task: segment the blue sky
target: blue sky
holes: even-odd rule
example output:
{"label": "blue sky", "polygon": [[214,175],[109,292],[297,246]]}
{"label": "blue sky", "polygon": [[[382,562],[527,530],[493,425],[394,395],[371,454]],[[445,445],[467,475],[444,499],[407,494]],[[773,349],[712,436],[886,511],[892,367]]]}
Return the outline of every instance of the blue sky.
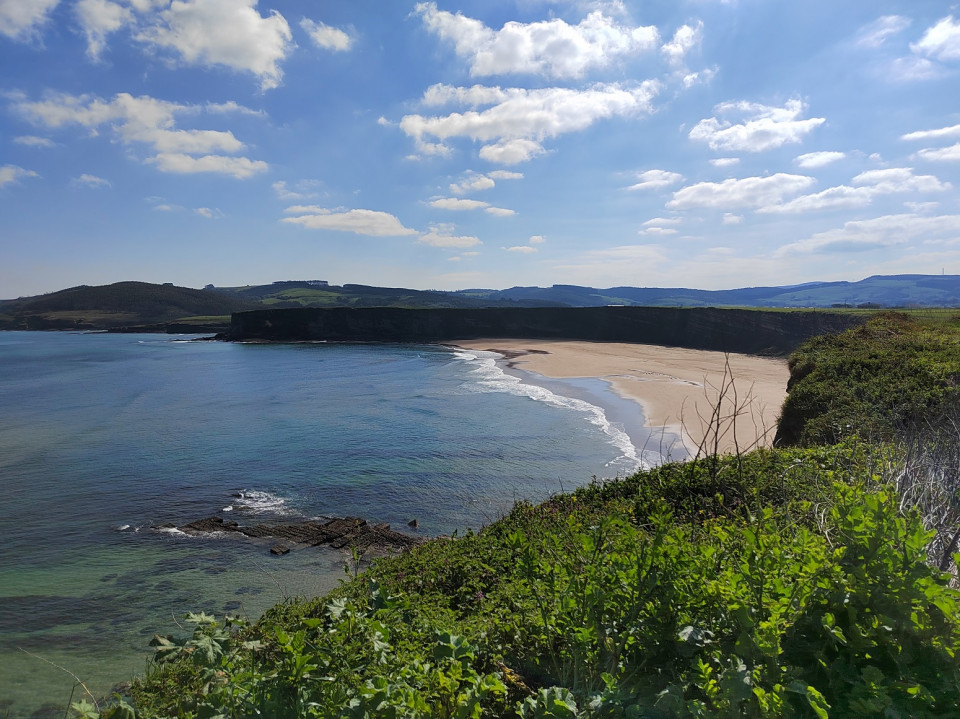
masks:
{"label": "blue sky", "polygon": [[291,279],[442,289],[556,284],[724,288],[844,279],[895,273],[960,273],[960,7],[938,0],[715,0],[579,1],[218,0],[0,0],[0,298],[127,280],[227,286]]}

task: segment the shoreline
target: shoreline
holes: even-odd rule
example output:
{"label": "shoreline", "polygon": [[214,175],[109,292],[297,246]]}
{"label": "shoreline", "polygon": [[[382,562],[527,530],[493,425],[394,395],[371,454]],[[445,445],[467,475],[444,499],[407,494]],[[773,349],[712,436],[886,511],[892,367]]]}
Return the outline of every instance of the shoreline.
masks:
{"label": "shoreline", "polygon": [[692,457],[700,453],[734,453],[772,444],[789,374],[786,359],[652,345],[558,340],[507,339],[469,339],[444,343],[460,348],[498,353],[505,369],[553,380],[594,379],[605,381],[617,396],[640,405],[646,427],[677,438],[685,453]]}

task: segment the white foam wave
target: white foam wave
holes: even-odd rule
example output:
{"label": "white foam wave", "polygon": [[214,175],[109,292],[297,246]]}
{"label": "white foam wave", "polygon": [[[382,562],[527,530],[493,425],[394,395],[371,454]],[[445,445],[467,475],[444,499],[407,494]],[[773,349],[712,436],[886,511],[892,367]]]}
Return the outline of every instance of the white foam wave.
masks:
{"label": "white foam wave", "polygon": [[237,501],[231,508],[256,513],[291,514],[285,498],[263,491],[242,489],[234,494]]}
{"label": "white foam wave", "polygon": [[475,381],[465,388],[483,392],[502,392],[525,397],[558,407],[584,413],[589,422],[601,429],[621,455],[607,463],[607,467],[614,466],[631,465],[624,468],[628,473],[646,465],[626,432],[619,426],[609,421],[603,408],[579,399],[559,395],[546,388],[535,385],[523,383],[520,378],[508,374],[497,364],[498,354],[492,352],[455,349],[454,356],[469,363],[475,375]]}
{"label": "white foam wave", "polygon": [[175,527],[162,527],[157,529],[159,532],[177,536],[187,537],[191,536],[186,533]]}

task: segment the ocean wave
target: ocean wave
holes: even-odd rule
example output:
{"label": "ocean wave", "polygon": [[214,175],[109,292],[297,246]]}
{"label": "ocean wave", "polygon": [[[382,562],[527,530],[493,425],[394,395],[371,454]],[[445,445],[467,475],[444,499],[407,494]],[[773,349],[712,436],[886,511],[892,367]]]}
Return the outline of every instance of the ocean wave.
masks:
{"label": "ocean wave", "polygon": [[580,399],[559,395],[544,387],[525,383],[519,378],[508,374],[496,363],[501,356],[495,352],[454,349],[454,356],[468,362],[476,378],[465,389],[484,392],[501,392],[525,397],[554,406],[583,413],[589,422],[600,429],[620,454],[605,465],[629,473],[649,465],[622,427],[609,421],[603,408]]}
{"label": "ocean wave", "polygon": [[269,513],[279,515],[286,515],[294,513],[289,507],[285,498],[265,491],[241,489],[232,495],[237,501],[230,505],[229,511],[243,511],[256,514]]}

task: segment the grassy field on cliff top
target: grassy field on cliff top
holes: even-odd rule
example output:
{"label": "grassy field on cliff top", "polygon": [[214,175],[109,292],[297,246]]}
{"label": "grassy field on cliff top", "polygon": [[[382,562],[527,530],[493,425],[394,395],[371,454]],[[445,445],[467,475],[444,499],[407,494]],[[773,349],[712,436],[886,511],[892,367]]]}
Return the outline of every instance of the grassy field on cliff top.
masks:
{"label": "grassy field on cliff top", "polygon": [[332,595],[279,604],[256,623],[235,617],[189,616],[193,630],[180,637],[154,637],[155,660],[124,698],[98,708],[88,699],[74,705],[72,714],[90,717],[740,717],[960,717],[960,594],[955,588],[960,479],[958,389],[960,382],[960,319],[938,317],[936,323],[885,314],[848,333],[811,340],[791,357],[792,383],[780,426],[782,447],[726,457],[702,456],[586,487],[536,506],[519,503],[509,515],[474,534],[434,540],[400,556],[348,561],[349,578]]}

